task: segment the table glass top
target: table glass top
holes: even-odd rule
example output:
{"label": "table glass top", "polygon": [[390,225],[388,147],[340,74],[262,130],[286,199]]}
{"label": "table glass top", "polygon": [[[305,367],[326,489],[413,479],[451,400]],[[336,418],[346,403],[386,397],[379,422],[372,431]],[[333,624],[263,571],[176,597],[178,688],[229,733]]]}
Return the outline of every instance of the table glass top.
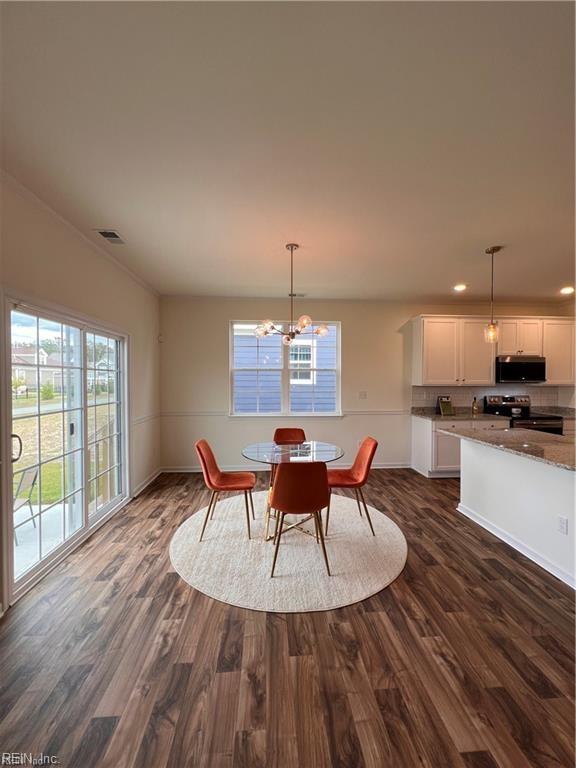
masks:
{"label": "table glass top", "polygon": [[269,464],[275,464],[293,462],[311,462],[315,461],[330,462],[339,459],[344,455],[344,451],[338,446],[330,443],[314,441],[308,441],[301,444],[279,445],[273,442],[264,442],[252,444],[245,447],[242,452],[243,456],[251,460]]}

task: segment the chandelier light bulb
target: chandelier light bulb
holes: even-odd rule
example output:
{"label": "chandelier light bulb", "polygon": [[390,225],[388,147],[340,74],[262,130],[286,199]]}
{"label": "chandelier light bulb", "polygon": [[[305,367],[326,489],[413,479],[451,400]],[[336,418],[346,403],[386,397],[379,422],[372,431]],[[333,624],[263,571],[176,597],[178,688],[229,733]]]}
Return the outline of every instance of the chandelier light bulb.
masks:
{"label": "chandelier light bulb", "polygon": [[270,331],[274,326],[274,324],[272,320],[271,319],[267,319],[263,321],[261,325],[265,328],[266,331]]}
{"label": "chandelier light bulb", "polygon": [[316,334],[320,336],[325,336],[329,333],[329,329],[328,328],[325,324],[322,324],[316,328],[314,332]]}
{"label": "chandelier light bulb", "polygon": [[262,337],[268,334],[268,331],[264,325],[258,325],[254,332],[257,337]]}
{"label": "chandelier light bulb", "polygon": [[291,336],[287,334],[285,336],[284,334],[282,341],[284,345],[288,346],[291,344],[292,340]]}
{"label": "chandelier light bulb", "polygon": [[302,315],[298,320],[298,326],[301,328],[306,328],[312,324],[312,319],[310,316],[306,315]]}

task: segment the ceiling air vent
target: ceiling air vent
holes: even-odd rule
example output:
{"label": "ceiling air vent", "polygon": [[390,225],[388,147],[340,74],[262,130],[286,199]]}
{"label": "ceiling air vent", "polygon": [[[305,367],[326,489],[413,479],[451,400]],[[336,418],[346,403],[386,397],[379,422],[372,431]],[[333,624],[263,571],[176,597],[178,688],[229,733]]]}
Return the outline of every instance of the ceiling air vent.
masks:
{"label": "ceiling air vent", "polygon": [[114,244],[124,244],[124,241],[121,237],[118,232],[111,229],[99,229],[95,230],[109,243]]}

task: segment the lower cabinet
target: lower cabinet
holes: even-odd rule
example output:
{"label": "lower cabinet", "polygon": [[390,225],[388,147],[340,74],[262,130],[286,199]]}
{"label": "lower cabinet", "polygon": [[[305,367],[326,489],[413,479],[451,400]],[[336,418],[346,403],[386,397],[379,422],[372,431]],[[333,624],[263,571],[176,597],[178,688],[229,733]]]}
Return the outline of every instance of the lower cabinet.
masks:
{"label": "lower cabinet", "polygon": [[459,471],[460,467],[460,439],[454,436],[450,436],[433,430],[432,465],[431,470],[444,472],[451,471]]}
{"label": "lower cabinet", "polygon": [[481,430],[506,429],[509,425],[509,419],[500,419],[476,421],[457,420],[453,421],[436,421],[422,417],[412,416],[412,439],[411,464],[412,468],[427,477],[460,477],[460,438],[438,431],[462,428],[469,428]]}

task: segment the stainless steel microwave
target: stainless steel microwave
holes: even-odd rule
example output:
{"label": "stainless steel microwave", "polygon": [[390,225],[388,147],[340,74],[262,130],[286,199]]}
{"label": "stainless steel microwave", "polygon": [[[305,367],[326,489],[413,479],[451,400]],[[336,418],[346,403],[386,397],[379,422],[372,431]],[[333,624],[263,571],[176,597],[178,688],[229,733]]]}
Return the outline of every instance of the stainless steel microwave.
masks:
{"label": "stainless steel microwave", "polygon": [[546,381],[546,361],[544,357],[523,355],[519,356],[507,355],[502,355],[496,357],[496,383],[542,383]]}

